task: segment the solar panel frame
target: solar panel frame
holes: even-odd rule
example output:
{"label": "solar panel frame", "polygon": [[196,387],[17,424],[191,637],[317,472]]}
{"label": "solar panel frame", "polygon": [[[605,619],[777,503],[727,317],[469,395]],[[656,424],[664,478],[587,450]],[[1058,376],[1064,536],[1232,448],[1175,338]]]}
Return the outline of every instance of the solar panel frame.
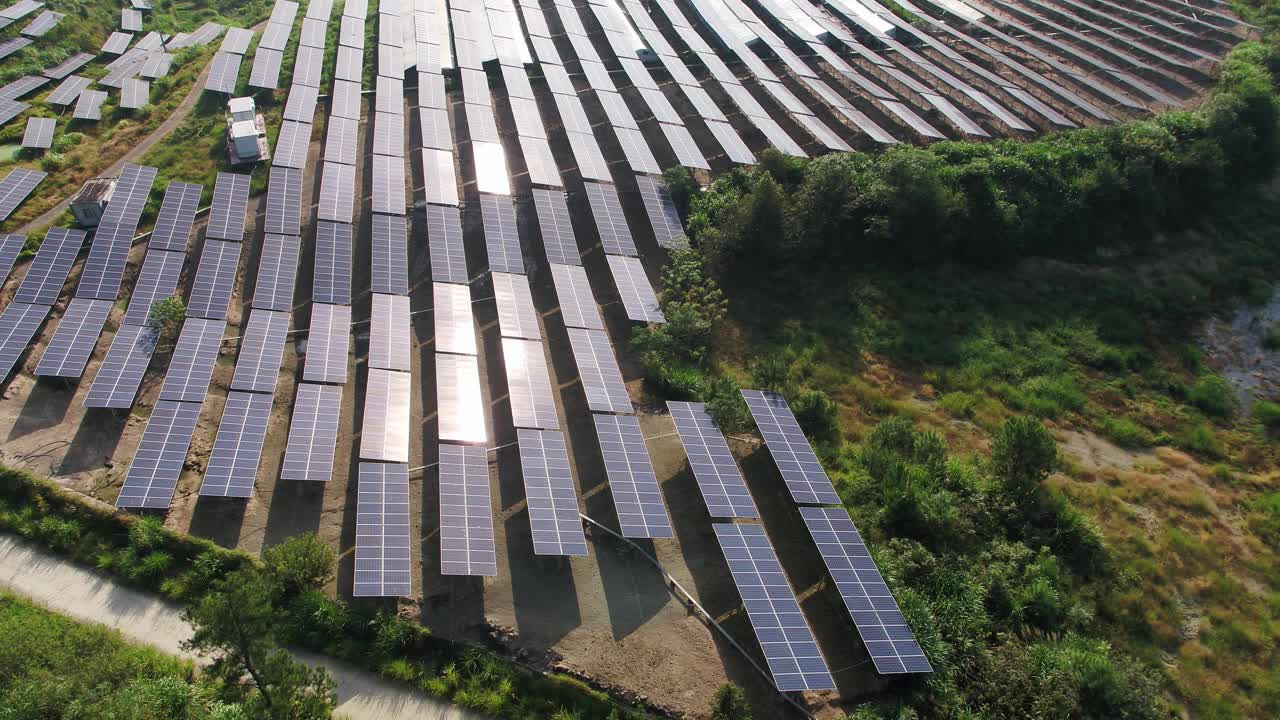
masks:
{"label": "solar panel frame", "polygon": [[446,444],[439,444],[440,546],[441,557],[440,570],[442,575],[496,576],[497,570],[487,452],[484,447]]}
{"label": "solar panel frame", "polygon": [[157,249],[153,250],[149,249],[137,278],[132,289],[127,310],[122,321],[123,325],[153,325],[157,323],[150,316],[152,304],[160,299],[174,296],[185,260],[185,253]]}
{"label": "solar panel frame", "polygon": [[113,305],[112,301],[87,298],[73,298],[66,308],[35,369],[35,376],[77,378],[82,376]]}
{"label": "solar panel frame", "polygon": [[569,327],[567,331],[585,396],[590,410],[597,412],[633,413],[634,410],[606,331],[581,328]]}
{"label": "solar panel frame", "polygon": [[356,187],[356,168],[352,165],[325,161],[322,169],[319,199],[316,209],[316,220],[350,224],[353,220],[357,192]]}
{"label": "solar panel frame", "polygon": [[588,182],[583,182],[601,244],[606,254],[615,254],[638,256],[638,251],[635,246],[616,187],[611,183]]}
{"label": "solar panel frame", "polygon": [[477,190],[481,193],[511,195],[505,152],[502,145],[496,142],[485,142],[472,140],[471,145],[475,169]]}
{"label": "solar panel frame", "polygon": [[713,528],[769,667],[776,687],[781,691],[797,691],[835,689],[835,683],[782,568],[762,526],[749,524],[713,523]]}
{"label": "solar panel frame", "polygon": [[841,500],[784,397],[780,393],[743,389],[741,393],[796,504],[839,504]]}
{"label": "solar panel frame", "polygon": [[72,114],[73,119],[90,120],[101,120],[101,108],[107,97],[107,92],[98,90],[84,89],[79,96]]}
{"label": "solar panel frame", "polygon": [[231,386],[231,390],[271,394],[275,392],[289,330],[290,314],[285,312],[255,309],[250,314],[243,331]]}
{"label": "solar panel frame", "polygon": [[394,597],[412,595],[412,586],[408,468],[405,464],[361,462],[359,466],[354,577],[352,594],[356,597]]}
{"label": "solar panel frame", "polygon": [[220,92],[228,94],[234,94],[243,57],[239,55],[219,52],[214,57],[211,63],[208,77],[204,89],[208,91]]}
{"label": "solar panel frame", "polygon": [[148,240],[148,250],[172,250],[185,252],[194,223],[203,189],[202,185],[175,181],[171,181],[167,187],[155,223]]}
{"label": "solar panel frame", "polygon": [[272,234],[298,236],[300,232],[302,203],[301,204],[303,173],[300,169],[277,167],[273,166],[270,171],[268,183],[264,232]]}
{"label": "solar panel frame", "polygon": [[392,463],[408,461],[409,441],[411,377],[409,373],[369,367],[366,384],[364,412],[361,429],[359,457],[363,460],[379,460]]}
{"label": "solar panel frame", "polygon": [[563,434],[559,431],[521,429],[517,431],[522,474],[535,555],[586,556],[587,549],[573,476],[570,467]]}
{"label": "solar panel frame", "polygon": [[187,317],[174,348],[160,393],[159,399],[199,403],[203,402],[207,394],[225,330],[225,320]]}
{"label": "solar panel frame", "polygon": [[[314,119],[318,100],[318,88],[304,85],[298,85],[290,88],[283,115],[283,119],[292,121],[312,123]],[[341,83],[334,82],[334,97],[336,97]]]}
{"label": "solar panel frame", "polygon": [[325,146],[323,158],[327,164],[334,162],[354,166],[357,160],[357,141],[359,124],[357,120],[332,115],[327,122]]}
{"label": "solar panel frame", "polygon": [[509,402],[514,428],[557,429],[561,427],[542,341],[505,337],[502,341],[503,356],[506,373]]}
{"label": "solar panel frame", "polygon": [[524,274],[525,269],[518,232],[514,206],[509,197],[480,193],[480,199],[482,219],[489,268],[491,272],[504,272]]}
{"label": "solar panel frame", "polygon": [[303,169],[307,164],[309,147],[313,128],[312,124],[286,120],[281,123],[276,143],[275,153],[272,159],[273,167],[281,167]]}
{"label": "solar panel frame", "polygon": [[372,230],[371,245],[372,249],[371,288],[373,292],[403,295],[409,294],[408,265],[408,235],[407,218],[396,215],[387,215],[375,213],[372,219]]}
{"label": "solar panel frame", "polygon": [[921,672],[932,672],[932,667],[906,621],[858,531],[844,508],[800,507],[800,513],[828,569],[836,588],[852,618],[879,674],[895,674]]}
{"label": "solar panel frame", "polygon": [[532,194],[545,254],[549,263],[568,265],[581,265],[582,263],[564,192],[534,188]]}
{"label": "solar panel frame", "polygon": [[585,269],[581,266],[557,264],[553,263],[550,267],[562,318],[565,325],[570,328],[584,328],[604,330],[605,325],[594,296]]}
{"label": "solar panel frame", "polygon": [[28,268],[27,272],[11,302],[50,306],[56,303],[86,236],[85,231],[55,227],[50,229]]}
{"label": "solar panel frame", "polygon": [[227,315],[239,266],[241,243],[206,239],[187,303],[187,316],[208,319],[225,320]]}
{"label": "solar panel frame", "polygon": [[85,407],[125,409],[131,408],[158,342],[159,330],[153,327],[134,325],[122,325],[117,331],[100,365],[97,373],[83,401]]}
{"label": "solar panel frame", "polygon": [[439,440],[467,443],[483,443],[489,439],[480,384],[477,358],[473,355],[461,355],[436,352],[437,414]]}
{"label": "solar panel frame", "polygon": [[252,299],[252,308],[287,312],[292,310],[301,241],[297,236],[285,236],[265,234]]}
{"label": "solar panel frame", "polygon": [[77,101],[82,91],[89,87],[94,82],[89,78],[77,75],[69,75],[44,99],[47,104],[65,106]]}
{"label": "solar panel frame", "polygon": [[526,276],[508,273],[491,273],[499,322],[500,336],[507,337],[540,340],[542,335],[538,320],[538,315],[533,302],[529,282]]}
{"label": "solar panel frame", "polygon": [[292,70],[291,81],[294,86],[298,85],[319,87],[321,81],[322,71],[324,64],[324,50],[317,47],[301,46],[296,49],[296,57]]}
{"label": "solar panel frame", "polygon": [[351,304],[353,235],[353,229],[351,225],[320,220],[316,225],[314,269],[314,280],[312,290],[312,301],[319,303]]}
{"label": "solar panel frame", "polygon": [[219,172],[214,187],[212,204],[206,229],[206,237],[216,239],[239,242],[243,241],[251,180],[251,175],[227,172]]}
{"label": "solar panel frame", "polygon": [[170,401],[161,399],[153,407],[141,440],[129,467],[123,485],[115,503],[117,507],[167,509],[171,504],[202,406],[198,403]]}
{"label": "solar panel frame", "polygon": [[607,255],[607,260],[611,273],[629,319],[636,322],[651,323],[665,323],[665,318],[659,306],[655,291],[650,283],[643,264],[639,258],[617,255]]}
{"label": "solar panel frame", "polygon": [[293,412],[280,475],[282,480],[325,482],[331,480],[342,402],[343,388],[339,386],[308,383],[299,383],[293,406]]}
{"label": "solar panel frame", "polygon": [[[680,240],[684,235],[684,229],[677,210],[668,190],[662,180],[644,175],[637,175],[636,180],[638,188],[657,242],[660,247],[671,249],[685,245],[687,241]],[[639,254],[637,253],[618,253],[622,254]]]}
{"label": "solar panel frame", "polygon": [[29,117],[21,143],[22,148],[50,149],[52,145],[54,132],[56,128],[56,119],[43,117]]}
{"label": "solar panel frame", "polygon": [[688,458],[691,469],[710,516],[720,517],[759,518],[759,512],[724,437],[702,403],[667,401],[667,405]]}
{"label": "solar panel frame", "polygon": [[674,538],[673,529],[639,421],[636,416],[592,414],[598,440],[622,536],[630,538]]}
{"label": "solar panel frame", "polygon": [[388,370],[411,371],[411,354],[409,298],[405,296],[384,294],[375,292],[372,297],[367,367]]}
{"label": "solar panel frame", "polygon": [[376,154],[372,158],[372,212],[404,216],[406,213],[405,167],[404,158]]}
{"label": "solar panel frame", "polygon": [[351,332],[351,306],[318,303],[312,305],[303,369],[303,381],[344,384],[347,380],[348,357]]}
{"label": "solar panel frame", "polygon": [[273,395],[232,390],[227,395],[217,434],[208,459],[199,492],[202,497],[218,497],[249,498],[252,493],[270,420]]}
{"label": "solar panel frame", "polygon": [[22,168],[15,168],[8,173],[0,183],[0,221],[7,219],[35,188],[48,174],[44,172]]}
{"label": "solar panel frame", "polygon": [[433,284],[434,349],[438,352],[477,355],[477,345],[469,286],[438,282]]}
{"label": "solar panel frame", "polygon": [[424,173],[424,193],[426,202],[432,204],[455,206],[459,205],[459,198],[455,172],[453,153],[447,150],[421,149],[421,155]]}

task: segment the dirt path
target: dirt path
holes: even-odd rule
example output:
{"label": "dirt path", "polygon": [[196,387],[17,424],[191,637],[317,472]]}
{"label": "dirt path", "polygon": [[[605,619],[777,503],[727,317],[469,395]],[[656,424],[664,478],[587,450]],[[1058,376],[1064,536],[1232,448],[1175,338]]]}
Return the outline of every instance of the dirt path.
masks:
{"label": "dirt path", "polygon": [[[199,660],[181,649],[181,643],[192,635],[192,628],[182,620],[178,609],[160,598],[118,584],[113,580],[92,571],[75,566],[22,540],[0,534],[0,587],[28,598],[51,610],[85,622],[101,623],[120,632],[131,641],[149,645],[167,653]],[[424,695],[370,673],[332,659],[303,652],[294,652],[298,659],[312,666],[324,666],[337,683],[338,715],[353,720],[480,720],[483,716]]]}

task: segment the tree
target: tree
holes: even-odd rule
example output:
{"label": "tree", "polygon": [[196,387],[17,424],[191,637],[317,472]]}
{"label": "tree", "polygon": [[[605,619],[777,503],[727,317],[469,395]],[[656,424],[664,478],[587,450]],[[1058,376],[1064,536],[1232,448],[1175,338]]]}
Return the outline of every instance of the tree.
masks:
{"label": "tree", "polygon": [[993,470],[1009,496],[1016,503],[1021,504],[1035,501],[1040,491],[1040,485],[1048,476],[1057,461],[1057,448],[1054,440],[1046,428],[1032,416],[1016,416],[1007,420],[994,438],[992,453]]}
{"label": "tree", "polygon": [[717,690],[712,703],[711,712],[711,720],[751,720],[751,713],[743,691],[735,685],[726,683]]}
{"label": "tree", "polygon": [[298,663],[275,643],[275,632],[281,621],[274,605],[280,588],[272,578],[257,569],[247,568],[230,574],[184,611],[184,619],[195,627],[195,632],[183,648],[214,658],[209,672],[230,686],[239,686],[247,675],[250,687],[246,704],[257,710],[249,716],[281,720],[304,720],[329,718],[336,703],[334,684],[323,669],[312,670]]}
{"label": "tree", "polygon": [[172,296],[153,302],[150,311],[150,324],[159,330],[157,349],[161,352],[171,352],[174,344],[185,319],[187,307],[180,297]]}
{"label": "tree", "polygon": [[306,533],[291,537],[279,544],[264,550],[262,557],[267,573],[280,584],[290,595],[321,588],[333,579],[337,553],[314,533]]}
{"label": "tree", "polygon": [[698,186],[689,170],[682,166],[675,166],[664,170],[663,178],[675,206],[681,217],[687,217],[692,196],[698,192]]}

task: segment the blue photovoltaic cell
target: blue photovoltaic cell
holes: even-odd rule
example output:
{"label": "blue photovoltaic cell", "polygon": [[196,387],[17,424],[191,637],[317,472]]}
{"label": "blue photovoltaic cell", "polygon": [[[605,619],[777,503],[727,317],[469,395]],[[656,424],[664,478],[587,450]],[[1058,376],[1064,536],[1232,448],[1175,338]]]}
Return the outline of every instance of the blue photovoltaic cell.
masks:
{"label": "blue photovoltaic cell", "polygon": [[86,298],[75,298],[68,305],[35,370],[35,375],[55,377],[80,377],[93,351],[113,305],[112,300],[98,300]]}
{"label": "blue photovoltaic cell", "polygon": [[800,512],[877,669],[880,674],[921,673],[932,672],[932,667],[913,634],[858,531],[844,508],[802,507]]}
{"label": "blue photovoltaic cell", "polygon": [[71,268],[87,235],[84,231],[55,227],[50,229],[30,265],[14,297],[12,302],[50,306],[56,303]]}
{"label": "blue photovoltaic cell", "polygon": [[559,431],[520,429],[518,433],[519,453],[535,555],[587,555],[587,547],[574,482],[570,468],[563,434]]}
{"label": "blue photovoltaic cell", "polygon": [[777,688],[781,691],[825,690],[835,688],[834,681],[764,530],[761,525],[714,523],[713,528],[767,662]]}
{"label": "blue photovoltaic cell", "polygon": [[439,449],[440,531],[441,575],[464,575],[493,576],[497,574],[487,449],[479,446],[440,444]]}
{"label": "blue photovoltaic cell", "polygon": [[347,378],[348,355],[351,332],[351,306],[316,303],[312,305],[310,328],[307,335],[303,373],[303,379],[311,382],[345,383]]}
{"label": "blue photovoltaic cell", "polygon": [[634,416],[592,414],[622,534],[626,537],[639,538],[673,538],[673,531],[638,419]]}
{"label": "blue photovoltaic cell", "polygon": [[672,415],[679,436],[687,454],[696,481],[712,517],[759,517],[759,513],[723,436],[703,404],[669,401],[667,405]]}
{"label": "blue photovoltaic cell", "polygon": [[24,303],[14,301],[8,304],[0,314],[0,382],[7,378],[39,330],[50,310],[50,306]]}
{"label": "blue photovoltaic cell", "polygon": [[161,399],[201,403],[206,396],[225,328],[225,322],[221,320],[187,317],[176,343],[160,394]]}
{"label": "blue photovoltaic cell", "polygon": [[152,303],[160,299],[174,296],[185,259],[185,253],[161,250],[149,250],[134,286],[123,322],[126,325],[142,325],[155,324],[150,316]]}
{"label": "blue photovoltaic cell", "polygon": [[254,309],[250,315],[244,331],[231,385],[232,389],[264,393],[274,393],[282,360],[284,346],[287,339],[290,313]]}
{"label": "blue photovoltaic cell", "polygon": [[343,391],[342,387],[303,382],[298,385],[288,439],[281,470],[281,479],[326,482],[331,480]]}
{"label": "blue photovoltaic cell", "polygon": [[84,401],[85,407],[127,409],[132,407],[158,341],[158,329],[147,326],[122,325],[118,330],[102,362]]}
{"label": "blue photovoltaic cell", "polygon": [[200,489],[200,496],[249,498],[252,493],[271,412],[273,398],[271,394],[232,391],[228,393],[218,431]]}
{"label": "blue photovoltaic cell", "polygon": [[300,250],[300,239],[296,236],[286,236],[267,234],[264,238],[254,290],[252,308],[282,311],[291,311]]}
{"label": "blue photovoltaic cell", "polygon": [[839,504],[841,501],[784,397],[780,393],[749,390],[741,390],[742,395],[795,502],[801,504]]}
{"label": "blue photovoltaic cell", "polygon": [[241,247],[240,243],[206,239],[187,305],[187,316],[222,320],[226,318],[238,269]]}
{"label": "blue photovoltaic cell", "polygon": [[412,594],[412,580],[409,526],[409,486],[407,465],[402,463],[360,462],[359,467],[357,506],[354,581],[353,595],[357,597],[391,597],[406,596]]}
{"label": "blue photovoltaic cell", "polygon": [[165,509],[169,507],[181,473],[201,409],[201,403],[162,400],[156,401],[116,502],[117,507]]}

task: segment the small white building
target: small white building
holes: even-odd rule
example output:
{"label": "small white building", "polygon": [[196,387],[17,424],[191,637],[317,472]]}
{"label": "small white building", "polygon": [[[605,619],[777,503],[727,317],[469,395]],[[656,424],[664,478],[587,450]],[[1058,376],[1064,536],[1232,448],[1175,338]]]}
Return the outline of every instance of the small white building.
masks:
{"label": "small white building", "polygon": [[269,159],[270,155],[264,119],[261,114],[256,113],[256,106],[252,98],[248,97],[230,98],[227,107],[227,146],[232,164],[243,164]]}
{"label": "small white building", "polygon": [[116,178],[95,178],[88,181],[70,200],[70,208],[78,224],[85,227],[96,227],[99,222],[106,207],[112,196],[116,183]]}
{"label": "small white building", "polygon": [[233,122],[248,121],[252,121],[256,114],[256,107],[253,99],[249,97],[231,98],[228,103],[228,111]]}

